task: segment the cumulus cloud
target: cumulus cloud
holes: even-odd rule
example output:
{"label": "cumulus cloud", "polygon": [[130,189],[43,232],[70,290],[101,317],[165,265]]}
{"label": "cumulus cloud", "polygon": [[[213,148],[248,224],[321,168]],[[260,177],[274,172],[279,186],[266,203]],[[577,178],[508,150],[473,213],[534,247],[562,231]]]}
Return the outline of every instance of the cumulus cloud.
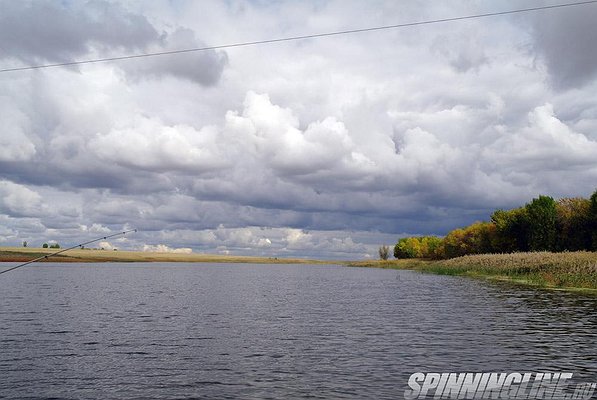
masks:
{"label": "cumulus cloud", "polygon": [[268,167],[278,171],[283,175],[302,176],[346,167],[353,163],[366,162],[364,155],[360,158],[344,124],[333,117],[327,117],[322,121],[311,122],[303,131],[299,127],[299,121],[292,110],[272,104],[268,94],[257,94],[251,91],[245,97],[243,112],[240,116],[237,112],[227,112],[225,130],[229,137],[238,137],[246,156],[264,158]]}
{"label": "cumulus cloud", "polygon": [[105,250],[114,250],[115,248],[110,242],[104,241],[100,241],[98,245],[99,248]]}
{"label": "cumulus cloud", "polygon": [[142,251],[147,252],[173,253],[178,254],[191,254],[193,249],[189,248],[170,248],[169,246],[162,244],[154,245],[150,245],[144,244],[146,245],[143,245]]}
{"label": "cumulus cloud", "polygon": [[[504,17],[281,44],[238,48],[224,52],[202,52],[70,68],[0,75],[0,224],[3,243],[56,241],[73,244],[131,226],[141,231],[118,242],[118,249],[142,249],[144,245],[238,254],[340,258],[375,257],[378,246],[406,234],[440,234],[488,216],[493,209],[518,206],[538,195],[588,196],[597,181],[597,103],[593,64],[584,39],[562,50],[566,57],[555,57],[560,39],[579,34],[585,17],[557,11],[523,18]],[[474,11],[468,1],[456,1],[447,5],[341,2],[282,4],[276,7],[247,4],[239,8],[227,3],[106,2],[98,1],[84,3],[8,2],[0,19],[0,62],[5,66],[201,46],[245,40],[446,17],[488,11],[480,3]],[[528,17],[540,20],[534,29],[528,28]],[[587,26],[583,38],[594,30]],[[47,24],[34,24],[43,17]]]}
{"label": "cumulus cloud", "polygon": [[22,185],[16,184],[10,181],[2,180],[0,183],[0,212],[13,216],[28,217],[33,217],[40,216],[46,208],[42,201],[41,196],[36,192]]}
{"label": "cumulus cloud", "polygon": [[595,156],[597,152],[597,141],[590,139],[582,134],[575,132],[555,116],[552,104],[548,104],[537,107],[528,114],[528,121],[526,126],[514,132],[502,131],[502,135],[486,150],[485,155],[498,162],[502,170],[506,167],[514,168],[519,172],[537,173],[539,171],[559,170],[557,171],[573,170],[592,167],[595,163]]}
{"label": "cumulus cloud", "polygon": [[171,126],[165,126],[158,121],[139,116],[127,128],[117,129],[103,135],[99,134],[88,142],[89,153],[96,154],[100,160],[110,162],[127,167],[157,171],[180,170],[189,170],[197,172],[216,169],[227,163],[220,158],[214,142],[214,133],[209,127],[197,132],[193,127],[183,125]]}
{"label": "cumulus cloud", "polygon": [[334,259],[340,260],[366,257],[376,253],[380,242],[393,243],[398,237],[394,235],[351,231],[309,231],[301,229],[287,228],[252,227],[228,228],[222,226],[212,229],[194,231],[164,232],[160,238],[166,241],[173,240],[189,244],[203,252],[229,254],[240,254],[258,256],[306,257]]}
{"label": "cumulus cloud", "polygon": [[0,136],[0,161],[10,162],[13,161],[26,161],[32,158],[36,154],[36,150],[35,146],[29,137],[30,127],[31,122],[26,114],[16,107],[10,97],[6,94],[0,95],[0,107],[2,110],[2,130],[4,134]]}
{"label": "cumulus cloud", "polygon": [[[10,228],[3,225],[0,225],[0,243],[5,243],[11,241],[18,240],[18,236],[16,231]],[[4,216],[0,215],[0,220],[2,220]]]}

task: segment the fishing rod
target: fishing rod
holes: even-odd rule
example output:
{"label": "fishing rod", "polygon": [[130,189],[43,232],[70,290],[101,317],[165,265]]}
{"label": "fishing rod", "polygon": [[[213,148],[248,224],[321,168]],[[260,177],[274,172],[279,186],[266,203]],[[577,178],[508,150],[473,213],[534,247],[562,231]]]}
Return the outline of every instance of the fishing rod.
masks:
{"label": "fishing rod", "polygon": [[13,270],[33,263],[65,252],[77,248],[83,248],[85,245],[96,242],[100,240],[105,240],[116,236],[125,235],[131,232],[137,232],[137,229],[134,229],[120,232],[110,235],[105,236],[92,240],[83,243],[64,249],[58,251],[50,254],[39,257],[19,265],[10,268],[2,271],[0,271],[0,274],[3,274]]}

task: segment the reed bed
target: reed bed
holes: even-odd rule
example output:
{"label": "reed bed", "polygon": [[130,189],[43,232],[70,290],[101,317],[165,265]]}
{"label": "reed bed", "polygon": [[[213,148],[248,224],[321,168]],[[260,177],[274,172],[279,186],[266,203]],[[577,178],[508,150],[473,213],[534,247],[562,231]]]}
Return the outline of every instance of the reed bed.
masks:
{"label": "reed bed", "polygon": [[597,294],[597,252],[564,252],[560,253],[544,252],[520,252],[518,253],[469,255],[442,261],[415,259],[375,260],[348,262],[346,266],[400,269],[408,269],[444,275],[460,275],[513,281],[522,283],[554,288],[588,290]]}
{"label": "reed bed", "polygon": [[429,263],[429,262],[422,259],[393,259],[389,260],[374,260],[352,261],[342,263],[347,266],[354,267],[367,267],[371,268],[394,269],[418,269],[416,268]]}
{"label": "reed bed", "polygon": [[426,271],[442,274],[457,275],[477,275],[495,277],[502,277],[550,287],[569,287],[593,289],[597,289],[597,252],[565,252],[561,253],[543,252],[527,252],[525,253],[469,255],[448,260],[433,262],[423,265],[420,269]]}

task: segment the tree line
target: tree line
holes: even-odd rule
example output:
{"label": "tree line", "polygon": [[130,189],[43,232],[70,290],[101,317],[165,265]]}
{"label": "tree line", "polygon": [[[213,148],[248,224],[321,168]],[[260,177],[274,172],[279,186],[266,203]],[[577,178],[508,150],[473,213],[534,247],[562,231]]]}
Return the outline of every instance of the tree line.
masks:
{"label": "tree line", "polygon": [[450,231],[445,237],[425,236],[401,238],[394,247],[394,257],[399,258],[422,258],[441,259],[452,258],[470,254],[523,252],[530,251],[597,251],[597,189],[590,198],[563,198],[557,201],[548,196],[540,196],[521,207],[509,210],[495,210],[489,222],[476,222],[469,226]]}

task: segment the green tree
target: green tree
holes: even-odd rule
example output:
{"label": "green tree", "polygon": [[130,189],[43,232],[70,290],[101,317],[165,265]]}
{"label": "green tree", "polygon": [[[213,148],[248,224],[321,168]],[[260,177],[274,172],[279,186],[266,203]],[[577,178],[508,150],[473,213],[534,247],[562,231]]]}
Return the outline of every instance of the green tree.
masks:
{"label": "green tree", "polygon": [[407,256],[406,258],[416,258],[418,254],[418,241],[416,238],[412,237],[407,237],[402,243],[402,247]]}
{"label": "green tree", "polygon": [[592,249],[597,252],[597,191],[596,189],[590,198],[590,229],[592,233]]}
{"label": "green tree", "polygon": [[53,244],[52,244],[48,247],[51,248],[56,249],[60,249],[60,245],[57,243]]}
{"label": "green tree", "polygon": [[23,241],[22,244],[23,247],[27,247],[28,246],[28,242],[27,241]]}
{"label": "green tree", "polygon": [[472,248],[473,254],[478,254],[493,253],[496,234],[496,229],[494,224],[490,222],[477,222],[466,229],[470,231],[470,233],[472,244]]}
{"label": "green tree", "polygon": [[405,244],[407,249],[407,251],[410,255],[410,258],[420,258],[422,255],[422,251],[420,239],[417,237],[411,237],[406,240]]}
{"label": "green tree", "polygon": [[42,248],[48,248],[48,244],[46,243],[45,242],[42,246]]}
{"label": "green tree", "polygon": [[425,258],[439,259],[443,258],[443,246],[442,248],[443,240],[436,236],[426,236],[421,239],[422,246],[425,250],[423,256]]}
{"label": "green tree", "polygon": [[528,251],[528,229],[526,208],[523,207],[510,210],[496,210],[491,216],[491,220],[495,226],[495,234],[493,246],[495,252],[506,253],[510,253],[518,251]]}
{"label": "green tree", "polygon": [[591,207],[591,203],[589,199],[579,198],[564,198],[557,201],[556,205],[557,219],[557,232],[556,249],[559,251],[569,251],[590,250],[592,246]]}
{"label": "green tree", "polygon": [[496,210],[491,216],[491,222],[476,222],[466,227],[452,230],[443,239],[433,236],[413,237],[401,238],[394,247],[394,258],[429,258],[436,259],[457,257],[469,254],[496,253],[507,253],[519,251],[546,251],[567,250],[571,251],[592,249],[597,251],[597,189],[589,200],[581,198],[564,198],[557,202],[549,196],[539,196],[524,206],[510,210]]}
{"label": "green tree", "polygon": [[546,196],[540,196],[534,199],[529,203],[525,207],[527,214],[528,238],[529,250],[534,251],[554,251],[556,246],[557,230],[557,217],[556,202],[552,197]]}
{"label": "green tree", "polygon": [[395,246],[394,249],[394,258],[442,258],[443,251],[442,247],[442,239],[434,236],[425,236],[421,237],[413,237],[401,238]]}
{"label": "green tree", "polygon": [[493,222],[477,222],[467,227],[454,230],[448,233],[444,239],[443,246],[445,256],[449,258],[457,257],[469,254],[475,254],[490,253],[494,252],[494,248],[493,243],[495,242],[496,228]]}
{"label": "green tree", "polygon": [[416,256],[412,254],[412,249],[408,246],[407,242],[409,238],[401,238],[397,243],[394,248],[394,257],[398,259],[414,258]]}
{"label": "green tree", "polygon": [[444,253],[447,258],[452,258],[462,256],[466,254],[467,250],[465,246],[465,241],[464,239],[465,235],[465,231],[462,229],[456,229],[449,232],[444,239]]}

